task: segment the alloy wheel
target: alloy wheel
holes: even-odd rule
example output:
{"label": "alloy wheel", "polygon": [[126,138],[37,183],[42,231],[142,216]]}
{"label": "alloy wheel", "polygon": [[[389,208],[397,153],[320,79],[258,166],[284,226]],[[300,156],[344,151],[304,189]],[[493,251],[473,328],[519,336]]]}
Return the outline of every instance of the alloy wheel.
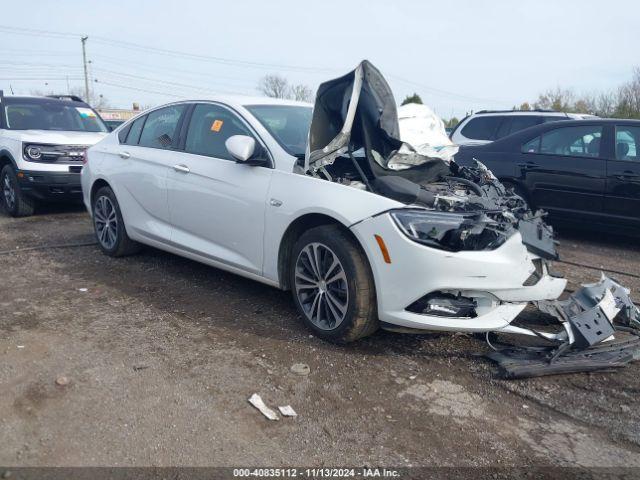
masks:
{"label": "alloy wheel", "polygon": [[347,278],[344,268],[335,253],[325,245],[318,243],[311,243],[304,247],[299,253],[295,266],[295,286],[297,298],[306,316],[314,325],[323,330],[332,330],[338,327],[344,320],[348,309],[348,289]]}
{"label": "alloy wheel", "polygon": [[2,184],[3,192],[6,204],[9,210],[13,210],[15,206],[16,198],[15,188],[13,184],[12,180],[8,174],[5,174],[3,178]]}
{"label": "alloy wheel", "polygon": [[118,231],[118,220],[115,208],[110,198],[104,196],[100,196],[95,203],[94,212],[94,221],[97,237],[101,245],[107,250],[111,250],[116,246]]}

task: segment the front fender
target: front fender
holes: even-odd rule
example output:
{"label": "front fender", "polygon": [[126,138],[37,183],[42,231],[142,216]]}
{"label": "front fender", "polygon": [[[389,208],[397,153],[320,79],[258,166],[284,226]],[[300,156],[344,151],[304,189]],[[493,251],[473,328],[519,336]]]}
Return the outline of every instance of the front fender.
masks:
{"label": "front fender", "polygon": [[265,216],[264,253],[263,276],[278,282],[278,256],[280,245],[288,228],[296,219],[309,214],[320,214],[331,218],[348,228],[363,220],[387,210],[404,206],[400,202],[351,187],[301,174],[284,172],[275,169],[268,194]]}

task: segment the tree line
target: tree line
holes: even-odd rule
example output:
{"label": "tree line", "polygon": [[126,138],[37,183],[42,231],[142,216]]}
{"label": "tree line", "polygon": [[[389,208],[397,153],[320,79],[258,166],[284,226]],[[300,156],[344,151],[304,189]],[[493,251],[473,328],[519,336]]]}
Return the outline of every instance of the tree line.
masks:
{"label": "tree line", "polygon": [[526,102],[522,103],[518,108],[514,107],[514,110],[546,109],[572,113],[580,113],[593,114],[602,117],[640,119],[640,67],[636,67],[633,71],[632,78],[615,89],[585,94],[577,94],[571,89],[558,87],[541,93],[533,104]]}

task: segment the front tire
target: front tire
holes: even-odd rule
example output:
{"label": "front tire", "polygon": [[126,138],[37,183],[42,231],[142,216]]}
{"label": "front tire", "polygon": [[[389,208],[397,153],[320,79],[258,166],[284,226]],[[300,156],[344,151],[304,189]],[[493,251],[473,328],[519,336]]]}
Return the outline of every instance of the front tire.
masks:
{"label": "front tire", "polygon": [[307,327],[321,338],[337,343],[351,342],[374,333],[379,327],[374,281],[368,261],[359,245],[335,224],[313,228],[304,233],[294,245],[290,270],[290,283],[295,304]]}
{"label": "front tire", "polygon": [[0,172],[0,187],[2,191],[2,203],[5,210],[13,217],[24,217],[33,215],[35,208],[35,200],[23,194],[18,183],[16,173],[11,165],[5,165]]}
{"label": "front tire", "polygon": [[99,189],[93,197],[92,206],[94,230],[98,243],[102,251],[107,255],[114,257],[120,257],[134,254],[140,251],[141,247],[140,244],[130,239],[127,233],[120,209],[114,193],[111,188],[106,186]]}

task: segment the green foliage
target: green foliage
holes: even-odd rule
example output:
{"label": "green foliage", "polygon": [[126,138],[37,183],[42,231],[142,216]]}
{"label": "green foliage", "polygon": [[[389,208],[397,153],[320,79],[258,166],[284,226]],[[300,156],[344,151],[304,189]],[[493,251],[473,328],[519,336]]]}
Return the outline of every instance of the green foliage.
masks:
{"label": "green foliage", "polygon": [[420,104],[424,104],[420,96],[416,93],[412,95],[404,97],[406,98],[402,101],[401,105],[404,105],[412,103]]}
{"label": "green foliage", "polygon": [[459,120],[457,117],[453,117],[449,119],[448,120],[444,119],[443,120],[444,123],[446,128],[453,128],[457,126],[459,122]]}

